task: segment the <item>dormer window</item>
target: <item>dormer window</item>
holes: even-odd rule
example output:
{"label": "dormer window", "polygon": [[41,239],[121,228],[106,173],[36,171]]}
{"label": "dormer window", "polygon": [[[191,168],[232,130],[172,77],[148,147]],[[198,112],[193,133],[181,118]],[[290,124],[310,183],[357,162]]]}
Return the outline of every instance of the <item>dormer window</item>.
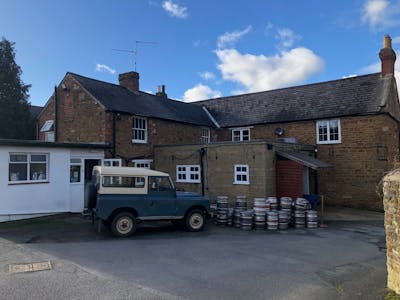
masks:
{"label": "dormer window", "polygon": [[44,132],[45,140],[47,142],[53,142],[55,141],[54,130],[54,120],[47,120],[42,127],[40,131],[40,132]]}

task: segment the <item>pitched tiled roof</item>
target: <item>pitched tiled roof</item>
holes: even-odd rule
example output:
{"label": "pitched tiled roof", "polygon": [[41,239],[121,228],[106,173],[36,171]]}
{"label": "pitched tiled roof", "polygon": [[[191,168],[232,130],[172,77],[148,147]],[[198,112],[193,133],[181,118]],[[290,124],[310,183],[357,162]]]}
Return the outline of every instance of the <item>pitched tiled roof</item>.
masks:
{"label": "pitched tiled roof", "polygon": [[387,111],[391,87],[394,82],[393,77],[389,76],[382,77],[379,73],[367,75],[319,83],[261,92],[194,102],[200,106],[206,106],[221,127],[244,126],[265,123],[274,123],[305,120],[328,118],[352,115],[376,114]]}
{"label": "pitched tiled roof", "polygon": [[66,73],[71,75],[76,80],[107,109],[112,111],[132,114],[146,117],[150,117],[170,120],[204,126],[214,127],[212,121],[201,106],[191,104],[165,98],[143,92],[135,93],[121,86],[93,79],[72,73]]}
{"label": "pitched tiled roof", "polygon": [[30,107],[30,111],[33,118],[36,119],[40,113],[43,108],[44,107],[31,105]]}

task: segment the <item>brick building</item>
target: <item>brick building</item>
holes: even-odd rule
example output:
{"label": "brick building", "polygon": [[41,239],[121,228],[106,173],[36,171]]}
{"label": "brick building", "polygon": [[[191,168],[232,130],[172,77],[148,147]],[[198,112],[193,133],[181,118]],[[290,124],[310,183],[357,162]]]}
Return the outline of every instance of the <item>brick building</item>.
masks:
{"label": "brick building", "polygon": [[[326,196],[328,203],[356,207],[382,209],[382,202],[374,190],[384,174],[399,164],[399,131],[400,109],[396,83],[393,75],[396,56],[391,46],[391,38],[385,35],[384,46],[379,55],[382,63],[382,71],[378,73],[319,83],[249,94],[207,100],[188,104],[167,98],[164,88],[154,95],[139,91],[139,73],[133,72],[119,75],[120,85],[106,83],[68,72],[39,116],[40,139],[70,142],[97,142],[110,143],[113,147],[105,156],[119,160],[124,164],[155,168],[170,172],[179,187],[203,192],[213,197],[218,194],[245,193],[250,197],[280,195],[285,191],[299,197],[303,192],[317,192]],[[215,157],[228,159],[223,164],[217,163]],[[313,170],[330,165],[317,173]],[[204,160],[199,159],[199,153],[203,153]],[[218,154],[209,157],[213,151]]]}

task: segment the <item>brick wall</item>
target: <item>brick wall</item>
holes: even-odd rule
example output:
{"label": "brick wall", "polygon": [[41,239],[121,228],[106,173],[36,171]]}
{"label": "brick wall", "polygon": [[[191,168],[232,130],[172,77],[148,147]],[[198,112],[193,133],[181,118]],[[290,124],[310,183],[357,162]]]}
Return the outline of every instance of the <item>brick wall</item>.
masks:
{"label": "brick wall", "polygon": [[[191,144],[201,144],[202,126],[198,126],[194,125],[165,120],[150,118],[147,119],[148,133],[148,140],[146,144],[132,143],[132,132],[133,116],[129,115],[120,115],[116,124],[117,131],[116,140],[116,153],[120,156],[130,158],[153,157],[153,145],[168,145]],[[211,131],[211,138],[215,135],[212,129]]]}
{"label": "brick wall", "polygon": [[400,294],[400,171],[398,169],[384,177],[383,184],[383,195],[384,193],[383,201],[385,212],[386,245],[387,249],[387,262],[388,282],[387,284],[388,288],[393,290],[398,294]]}
{"label": "brick wall", "polygon": [[48,101],[48,103],[42,110],[38,119],[38,128],[39,132],[38,139],[41,140],[45,140],[45,134],[44,132],[40,132],[40,130],[44,124],[47,120],[54,120],[55,116],[54,115],[54,104],[53,97],[51,97]]}
{"label": "brick wall", "polygon": [[[59,142],[111,142],[112,138],[111,133],[111,129],[112,123],[111,114],[106,112],[103,106],[95,100],[68,74],[62,82],[68,88],[65,90],[59,86],[57,89],[57,97],[58,103],[57,111],[58,121],[57,125],[58,139]],[[52,115],[54,119],[54,98],[51,98],[48,104],[45,108],[39,119],[39,126],[43,124]],[[43,140],[45,135],[40,134],[39,138]]]}
{"label": "brick wall", "polygon": [[[275,148],[268,149],[267,142],[252,142],[250,143],[223,143],[211,144],[202,146],[198,145],[184,146],[163,146],[155,147],[155,168],[169,173],[175,182],[176,182],[176,165],[200,165],[200,148],[204,147],[206,151],[203,161],[204,181],[204,186],[205,194],[210,197],[211,202],[215,202],[218,195],[227,195],[232,205],[237,195],[246,195],[250,206],[254,197],[262,197],[275,196]],[[234,164],[248,164],[250,185],[234,184]],[[176,183],[177,187],[185,190],[201,193],[203,187],[198,183]]]}
{"label": "brick wall", "polygon": [[[335,167],[327,169],[318,170],[319,188],[319,193],[325,195],[327,204],[379,210],[383,209],[382,202],[376,192],[377,186],[383,175],[399,165],[399,130],[397,122],[386,114],[368,116],[346,117],[340,118],[341,128],[341,144],[317,145],[317,158],[331,164]],[[299,122],[276,124],[256,125],[251,130],[251,140],[275,138],[274,132],[275,128],[280,127],[284,129],[284,137],[296,137],[300,143],[311,144],[316,144],[316,121]],[[218,133],[219,140],[231,140],[231,129],[220,129]]]}
{"label": "brick wall", "polygon": [[293,199],[303,196],[303,166],[295,161],[280,159],[276,160],[276,195],[278,198],[286,196],[287,197],[292,197]]}

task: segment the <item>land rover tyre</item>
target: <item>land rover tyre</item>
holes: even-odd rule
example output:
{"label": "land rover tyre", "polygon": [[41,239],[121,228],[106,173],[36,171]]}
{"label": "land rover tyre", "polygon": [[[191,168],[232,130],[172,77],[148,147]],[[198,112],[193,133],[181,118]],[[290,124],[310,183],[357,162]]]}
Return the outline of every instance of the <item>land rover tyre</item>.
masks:
{"label": "land rover tyre", "polygon": [[114,235],[118,236],[119,237],[127,237],[132,235],[136,230],[136,218],[131,213],[127,212],[121,212],[116,215],[113,219],[112,223],[111,224],[111,229]]}
{"label": "land rover tyre", "polygon": [[96,187],[93,182],[89,182],[85,184],[84,197],[84,204],[86,210],[87,208],[90,212],[96,205],[97,192]]}
{"label": "land rover tyre", "polygon": [[199,209],[193,209],[187,213],[185,221],[186,228],[188,231],[195,232],[203,230],[204,227],[206,222],[204,211],[203,211]]}

